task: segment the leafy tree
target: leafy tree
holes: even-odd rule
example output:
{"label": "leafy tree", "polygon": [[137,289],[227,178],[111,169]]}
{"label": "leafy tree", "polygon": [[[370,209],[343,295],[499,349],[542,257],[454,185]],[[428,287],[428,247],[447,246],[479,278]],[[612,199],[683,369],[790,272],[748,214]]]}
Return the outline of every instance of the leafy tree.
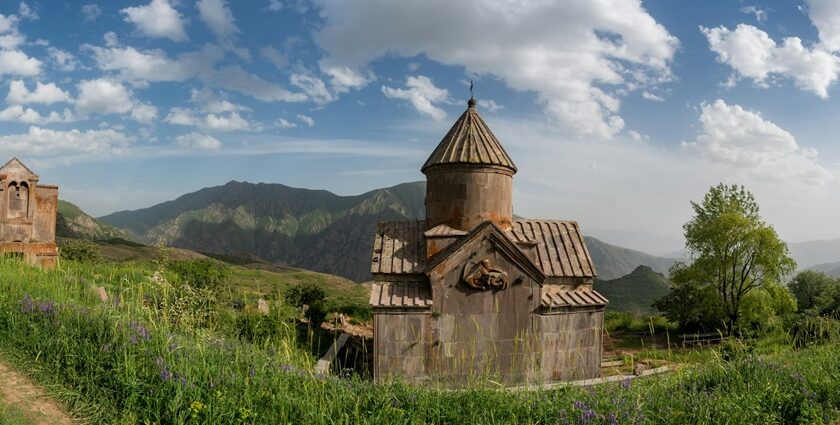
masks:
{"label": "leafy tree", "polygon": [[327,312],[326,300],[327,296],[326,292],[319,284],[312,282],[303,282],[296,285],[288,287],[284,292],[283,296],[287,303],[296,307],[303,307],[305,304],[308,308],[306,314],[307,318],[314,322],[322,322]]}
{"label": "leafy tree", "polygon": [[201,259],[171,261],[166,264],[167,268],[177,275],[182,283],[188,284],[192,287],[198,289],[207,289],[215,293],[224,288],[231,274],[230,266],[215,260],[203,258]]}
{"label": "leafy tree", "polygon": [[671,290],[666,296],[659,299],[654,303],[654,307],[664,314],[670,321],[678,323],[683,331],[712,331],[718,329],[726,323],[725,314],[714,287],[707,285],[696,285],[691,273],[694,271],[683,264],[676,264],[670,272]]}
{"label": "leafy tree", "polygon": [[789,256],[786,243],[780,239],[773,228],[762,220],[759,214],[759,207],[752,194],[742,186],[720,184],[711,188],[700,203],[691,202],[695,215],[684,227],[686,246],[693,262],[689,264],[679,264],[672,269],[670,278],[677,287],[684,286],[706,288],[702,293],[708,294],[711,287],[723,311],[727,333],[731,335],[737,327],[742,310],[742,302],[747,294],[770,283],[778,282],[795,268],[796,264]]}
{"label": "leafy tree", "polygon": [[799,311],[809,315],[826,315],[834,313],[838,310],[840,299],[840,281],[829,276],[824,273],[809,270],[805,270],[797,274],[788,285],[789,288],[797,300]]}

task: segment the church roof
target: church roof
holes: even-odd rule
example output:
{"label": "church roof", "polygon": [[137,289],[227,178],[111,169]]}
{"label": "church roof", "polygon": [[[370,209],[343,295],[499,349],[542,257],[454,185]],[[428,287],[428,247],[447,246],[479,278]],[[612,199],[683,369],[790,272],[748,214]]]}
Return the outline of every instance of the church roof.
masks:
{"label": "church roof", "polygon": [[477,112],[475,99],[470,99],[467,110],[460,116],[429,157],[421,169],[424,173],[432,167],[443,165],[480,165],[505,167],[516,173],[517,168],[498,140]]}
{"label": "church roof", "polygon": [[0,168],[0,172],[9,171],[14,171],[21,170],[33,176],[38,176],[30,169],[17,158],[14,157],[6,163]]}
{"label": "church roof", "polygon": [[[578,225],[575,221],[521,219],[514,221],[511,231],[507,232],[512,242],[527,242],[536,243],[536,264],[547,277],[596,277],[595,268]],[[376,275],[391,274],[401,275],[412,274],[422,274],[426,266],[426,243],[425,239],[426,225],[425,220],[382,222],[378,224],[372,254],[371,272]],[[446,229],[436,229],[435,233]]]}
{"label": "church roof", "polygon": [[428,283],[424,282],[382,282],[378,281],[373,283],[371,292],[370,301],[371,306],[375,308],[427,308],[433,305],[431,290]]}

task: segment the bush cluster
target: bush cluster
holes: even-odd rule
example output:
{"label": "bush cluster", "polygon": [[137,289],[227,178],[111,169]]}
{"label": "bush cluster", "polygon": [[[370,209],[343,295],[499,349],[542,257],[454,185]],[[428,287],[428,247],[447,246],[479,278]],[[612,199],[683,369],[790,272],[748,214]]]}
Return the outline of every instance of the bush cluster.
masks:
{"label": "bush cluster", "polygon": [[76,261],[86,263],[94,263],[101,260],[101,251],[99,247],[96,243],[87,240],[75,239],[70,239],[60,243],[60,256],[62,259]]}

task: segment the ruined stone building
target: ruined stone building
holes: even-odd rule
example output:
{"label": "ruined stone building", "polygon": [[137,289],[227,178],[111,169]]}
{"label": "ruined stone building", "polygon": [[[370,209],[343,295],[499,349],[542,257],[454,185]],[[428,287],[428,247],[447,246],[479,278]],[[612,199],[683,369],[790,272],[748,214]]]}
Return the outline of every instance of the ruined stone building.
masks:
{"label": "ruined stone building", "polygon": [[513,218],[512,181],[516,166],[476,110],[476,100],[470,99],[467,107],[421,168],[427,179],[426,220],[378,223],[372,256],[373,287],[370,300],[374,314],[374,378],[379,381],[389,377],[463,385],[473,379],[494,379],[505,384],[534,383],[593,378],[599,374],[602,350],[603,314],[608,301],[592,288],[595,270],[577,222]]}
{"label": "ruined stone building", "polygon": [[39,184],[39,176],[35,174],[21,162],[16,157],[0,168],[0,254],[22,255],[27,261],[50,269],[55,266],[58,256],[55,240],[56,214],[58,199],[58,186]]}

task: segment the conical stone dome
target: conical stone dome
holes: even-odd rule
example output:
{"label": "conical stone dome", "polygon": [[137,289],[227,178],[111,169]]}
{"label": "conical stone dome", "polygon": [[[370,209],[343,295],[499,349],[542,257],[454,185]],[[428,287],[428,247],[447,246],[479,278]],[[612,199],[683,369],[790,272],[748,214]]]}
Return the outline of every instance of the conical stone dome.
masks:
{"label": "conical stone dome", "polygon": [[460,116],[429,157],[421,169],[424,174],[433,167],[448,165],[486,166],[506,168],[515,173],[517,169],[513,162],[491,130],[477,112],[475,99],[469,99],[467,110]]}

